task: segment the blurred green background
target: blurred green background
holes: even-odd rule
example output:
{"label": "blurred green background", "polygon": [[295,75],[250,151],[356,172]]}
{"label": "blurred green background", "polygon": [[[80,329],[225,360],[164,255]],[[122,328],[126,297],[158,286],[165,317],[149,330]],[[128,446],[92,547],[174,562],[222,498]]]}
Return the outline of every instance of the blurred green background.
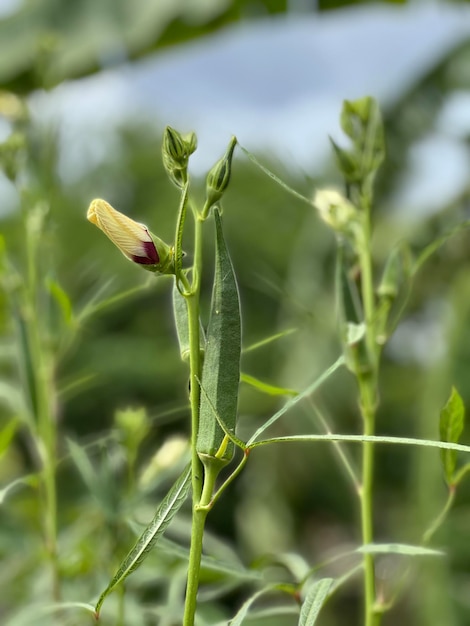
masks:
{"label": "blurred green background", "polygon": [[[171,311],[171,280],[155,279],[129,263],[84,217],[91,198],[102,197],[171,242],[179,194],[167,179],[160,158],[161,130],[171,119],[150,119],[148,107],[138,108],[151,90],[137,93],[136,83],[122,83],[114,117],[106,92],[112,73],[131,78],[138,74],[152,86],[152,63],[168,60],[170,81],[153,86],[153,96],[181,103],[182,131],[211,129],[211,111],[192,117],[192,94],[178,73],[171,73],[173,51],[182,63],[208,41],[213,83],[221,85],[219,95],[207,94],[223,107],[224,77],[217,62],[223,39],[273,24],[279,32],[312,19],[313,36],[330,43],[317,58],[298,57],[294,38],[278,58],[264,57],[268,74],[284,59],[294,85],[279,85],[270,110],[255,84],[243,82],[249,59],[226,70],[241,78],[233,110],[244,109],[248,122],[236,118],[245,144],[287,183],[310,198],[317,186],[341,184],[331,156],[317,156],[314,169],[294,155],[304,136],[315,150],[316,136],[303,117],[323,102],[327,119],[338,119],[341,99],[367,94],[351,93],[365,84],[370,95],[380,97],[387,137],[387,159],[377,184],[374,245],[377,276],[393,243],[405,237],[416,251],[469,216],[470,3],[371,2],[262,0],[0,2],[0,158],[6,173],[0,181],[0,225],[8,260],[2,264],[0,369],[0,489],[38,469],[15,397],[26,393],[19,365],[13,305],[16,277],[26,275],[24,207],[47,206],[38,272],[44,282],[55,281],[69,297],[76,315],[99,290],[105,298],[143,287],[130,298],[118,299],[78,325],[78,336],[57,364],[59,558],[64,600],[95,601],[141,525],[146,523],[175,473],[150,464],[156,451],[175,435],[188,436],[187,370],[179,358]],[[273,384],[301,390],[339,356],[334,300],[335,239],[309,207],[291,196],[238,152],[224,203],[225,229],[240,287],[245,348],[278,332],[294,329],[282,338],[243,356],[243,371]],[[360,542],[356,501],[328,444],[266,447],[254,453],[242,475],[209,516],[208,552],[240,560],[248,566],[268,556],[295,553],[311,566]],[[438,438],[438,413],[455,383],[468,406],[470,236],[461,232],[434,255],[419,273],[404,320],[385,352],[381,376],[380,434]],[[417,563],[399,605],[386,616],[383,624],[470,625],[469,486],[459,488],[457,503],[435,541],[448,555],[439,561]],[[51,622],[34,608],[50,602],[35,483],[0,492],[0,623],[13,625]],[[438,452],[378,446],[375,485],[376,541],[417,542],[446,499]],[[127,583],[126,624],[178,624],[170,610],[184,587],[184,561],[169,550],[153,555]],[[388,49],[404,67],[398,86],[364,66],[333,75],[365,42],[347,36],[348,25],[363,20],[375,46],[386,45],[388,20],[397,20],[404,39],[428,42],[417,62],[399,38]],[[333,377],[315,397],[337,432],[360,431],[354,380],[345,371]],[[233,616],[249,588],[207,576],[202,612],[210,624]],[[327,626],[360,624],[361,580],[353,577],[328,605],[319,622]],[[243,385],[240,400],[240,437],[247,437],[283,403]],[[219,157],[231,135],[231,106],[221,110],[212,130],[200,137],[216,147],[196,165],[194,187],[202,200],[204,191],[203,170]],[[129,451],[125,425],[116,418],[116,410],[146,407],[148,431],[138,450],[131,480],[123,469]],[[300,107],[296,100],[284,128],[274,113],[281,93],[314,81],[318,67],[325,73]],[[272,435],[321,432],[308,404],[281,419]],[[379,588],[385,592],[407,562],[397,557],[378,560]],[[50,341],[60,344],[60,314],[38,299],[36,315],[50,316]],[[69,438],[85,447],[90,471],[88,483],[70,455]],[[278,123],[276,143],[264,145],[256,130],[265,115]],[[170,533],[170,537],[186,543],[188,518],[183,514]],[[61,616],[58,624],[92,624],[92,619],[72,611]],[[297,624],[296,615],[260,620],[256,624]],[[345,573],[341,560],[325,571],[334,577]],[[114,595],[102,623],[113,624]],[[204,277],[203,294],[210,299],[211,271]],[[336,127],[317,130],[324,143]],[[208,269],[212,265],[210,244],[204,253]],[[194,93],[194,109],[205,102]],[[148,485],[142,475],[154,468]]]}

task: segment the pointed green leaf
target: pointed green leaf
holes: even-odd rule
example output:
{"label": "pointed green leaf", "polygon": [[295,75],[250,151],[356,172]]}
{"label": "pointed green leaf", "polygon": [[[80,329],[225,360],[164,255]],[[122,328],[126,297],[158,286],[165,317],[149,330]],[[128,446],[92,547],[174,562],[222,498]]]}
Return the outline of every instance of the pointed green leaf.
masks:
{"label": "pointed green leaf", "polygon": [[283,188],[289,193],[298,199],[306,203],[312,208],[312,201],[295,190],[280,179],[277,175],[272,172],[257,159],[254,154],[249,151],[238,143],[239,148],[243,151],[250,161],[256,165],[259,168],[268,176]]}
{"label": "pointed green leaf", "polygon": [[418,256],[412,268],[412,276],[416,273],[427,260],[431,256],[451,238],[455,235],[470,227],[470,220],[466,220],[456,226],[433,241],[424,248]]}
{"label": "pointed green leaf", "polygon": [[[205,356],[201,380],[201,385],[205,392],[201,396],[199,429],[197,441],[198,453],[214,457],[222,444],[225,435],[214,414],[214,409],[231,432],[235,432],[240,372],[241,334],[241,321],[238,289],[232,263],[224,239],[220,214],[218,210],[214,209],[216,232],[216,264],[210,316],[207,332]],[[231,459],[233,454],[233,445],[229,444],[221,458],[227,461]]]}
{"label": "pointed green leaf", "polygon": [[298,330],[295,328],[290,328],[275,334],[262,340],[250,345],[242,350],[243,353],[247,353],[265,346],[272,342],[282,338],[293,333]]}
{"label": "pointed green leaf", "polygon": [[253,387],[259,391],[266,394],[276,396],[280,395],[295,396],[299,393],[296,390],[275,386],[264,382],[250,375],[243,373],[241,373],[240,381],[245,383]]}
{"label": "pointed green leaf", "polygon": [[[449,398],[440,413],[440,439],[445,442],[452,443],[458,443],[460,437],[464,426],[464,419],[465,411],[462,399],[457,390],[453,387]],[[457,452],[454,450],[441,450],[441,459],[446,480],[449,485],[453,483],[454,474],[457,461]]]}
{"label": "pointed green leaf", "polygon": [[191,484],[191,468],[189,464],[167,494],[157,510],[154,517],[133,547],[123,560],[117,571],[107,587],[100,596],[95,609],[98,615],[102,605],[106,597],[136,569],[143,561],[163,534],[176,514],[183,504],[189,492]]}
{"label": "pointed green leaf", "polygon": [[261,434],[296,404],[316,391],[338,368],[345,364],[345,360],[342,355],[337,361],[324,372],[310,385],[306,389],[287,401],[285,405],[262,425],[250,438],[247,443],[247,447],[256,447],[255,441]]}
{"label": "pointed green leaf", "polygon": [[324,578],[314,583],[309,589],[306,598],[302,605],[298,625],[301,626],[313,626],[326,600],[331,587],[334,581],[332,578]]}

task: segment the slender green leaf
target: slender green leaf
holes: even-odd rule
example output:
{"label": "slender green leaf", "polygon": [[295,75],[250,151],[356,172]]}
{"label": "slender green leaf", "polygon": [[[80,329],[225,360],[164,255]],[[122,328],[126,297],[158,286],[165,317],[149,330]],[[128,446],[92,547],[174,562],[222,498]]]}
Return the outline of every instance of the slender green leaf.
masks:
{"label": "slender green leaf", "polygon": [[312,584],[302,605],[298,624],[301,626],[314,626],[317,618],[327,598],[330,589],[334,581],[332,578],[324,578]]}
{"label": "slender green leaf", "polygon": [[286,403],[279,411],[264,423],[252,436],[247,443],[248,447],[253,447],[253,444],[260,435],[283,415],[295,405],[303,399],[311,395],[340,367],[345,363],[344,357],[341,355],[333,365],[329,367],[326,371],[302,392],[288,401]]}
{"label": "slender green leaf", "polygon": [[183,504],[189,492],[191,484],[191,469],[189,464],[172,487],[158,508],[153,519],[130,551],[123,560],[117,571],[107,587],[100,596],[95,609],[97,615],[99,615],[100,609],[106,597],[121,583],[140,565],[163,534],[176,514]]}
{"label": "slender green leaf", "polygon": [[421,546],[395,543],[389,543],[385,544],[369,544],[361,546],[356,549],[356,552],[371,554],[394,554],[408,556],[442,556],[446,554],[439,550],[432,549]]}
{"label": "slender green leaf", "polygon": [[466,220],[456,226],[433,241],[424,248],[418,256],[414,263],[412,270],[412,275],[416,274],[421,267],[427,260],[431,256],[451,238],[460,232],[470,227],[470,220]]}
{"label": "slender green leaf", "polygon": [[301,200],[306,203],[312,208],[312,200],[304,196],[292,188],[284,182],[276,175],[272,172],[266,167],[250,152],[245,148],[238,143],[240,148],[250,160],[266,174],[278,184],[296,198]]}
{"label": "slender green leaf", "polygon": [[297,332],[297,328],[290,328],[275,334],[262,340],[250,345],[247,347],[242,349],[242,353],[247,353],[265,346],[272,342],[276,341],[295,332]]}
{"label": "slender green leaf", "polygon": [[25,476],[21,477],[14,480],[0,490],[0,506],[4,503],[6,499],[15,488],[19,486],[24,486],[37,487],[39,483],[38,475],[34,474],[32,474]]}
{"label": "slender green leaf", "polygon": [[319,442],[324,441],[332,442],[338,441],[362,444],[368,442],[380,444],[407,445],[428,448],[436,448],[444,450],[454,450],[470,454],[470,446],[425,439],[420,439],[405,437],[373,436],[363,435],[321,434],[317,435],[298,435],[278,437],[257,441],[248,441],[246,448],[251,449],[261,446],[286,442],[297,443]]}
{"label": "slender green leaf", "polygon": [[[458,443],[464,427],[465,410],[462,399],[457,390],[453,387],[449,398],[440,413],[440,440],[450,443]],[[453,482],[457,459],[457,451],[448,449],[446,450],[441,450],[441,460],[443,467],[446,480],[449,485]]]}
{"label": "slender green leaf", "polygon": [[[206,347],[201,382],[204,392],[201,397],[199,429],[197,441],[197,449],[199,453],[214,457],[222,444],[225,434],[214,414],[214,409],[227,426],[230,432],[235,433],[240,372],[241,338],[241,321],[238,289],[232,263],[224,239],[219,209],[214,209],[216,233],[216,264],[210,316],[207,332]],[[221,457],[222,462],[230,460],[233,455],[233,445],[229,444]]]}
{"label": "slender green leaf", "polygon": [[240,380],[245,383],[253,387],[259,391],[266,394],[276,396],[280,395],[297,396],[298,392],[292,389],[275,386],[264,382],[252,376],[242,372],[241,375]]}

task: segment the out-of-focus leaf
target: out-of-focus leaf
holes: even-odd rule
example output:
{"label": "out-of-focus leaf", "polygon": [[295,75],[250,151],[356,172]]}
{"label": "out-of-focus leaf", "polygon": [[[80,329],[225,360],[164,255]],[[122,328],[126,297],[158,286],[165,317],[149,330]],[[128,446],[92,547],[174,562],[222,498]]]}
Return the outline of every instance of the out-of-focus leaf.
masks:
{"label": "out-of-focus leaf", "polygon": [[72,305],[70,299],[64,289],[60,286],[58,282],[50,278],[46,280],[46,286],[49,291],[51,295],[58,304],[61,311],[63,320],[66,326],[70,326],[73,320],[73,314]]}
{"label": "out-of-focus leaf", "polygon": [[[181,23],[180,37],[189,37],[200,26],[224,13],[230,0],[160,0],[156,3],[145,0],[115,0],[98,4],[84,0],[78,0],[64,5],[56,0],[44,0],[40,2],[26,2],[14,13],[0,21],[0,84],[15,91],[26,92],[42,86],[50,87],[68,78],[80,77],[98,70],[104,65],[116,64],[152,51],[169,26],[178,19]],[[190,23],[192,27],[185,27],[185,23]]]}
{"label": "out-of-focus leaf", "polygon": [[324,578],[312,584],[302,605],[298,625],[301,626],[314,626],[317,618],[327,598],[330,589],[334,581],[332,578]]}
{"label": "out-of-focus leaf", "polygon": [[191,469],[189,465],[180,476],[167,494],[157,510],[154,517],[131,550],[123,560],[117,571],[107,587],[100,596],[95,608],[97,616],[99,615],[101,607],[106,597],[136,569],[143,561],[159,539],[163,534],[176,514],[183,504],[190,489],[191,483]]}
{"label": "out-of-focus leaf", "polygon": [[288,388],[284,388],[266,383],[252,376],[242,372],[240,378],[241,382],[243,382],[253,387],[259,391],[266,394],[276,396],[286,396],[294,396],[298,395],[298,391]]}
{"label": "out-of-focus leaf", "polygon": [[369,544],[361,546],[356,549],[356,552],[371,554],[394,554],[408,556],[443,556],[445,553],[441,551],[421,546],[395,543],[388,543],[386,544]]}
{"label": "out-of-focus leaf", "polygon": [[19,422],[17,418],[13,418],[6,423],[4,427],[0,431],[0,459],[8,449],[12,441],[18,427]]}
{"label": "out-of-focus leaf", "polygon": [[[453,387],[449,398],[440,413],[440,436],[441,440],[449,443],[458,443],[464,427],[465,410],[463,402],[461,397],[457,390]],[[453,484],[455,470],[457,461],[457,452],[454,450],[441,450],[441,460],[443,467],[446,480],[449,485]]]}

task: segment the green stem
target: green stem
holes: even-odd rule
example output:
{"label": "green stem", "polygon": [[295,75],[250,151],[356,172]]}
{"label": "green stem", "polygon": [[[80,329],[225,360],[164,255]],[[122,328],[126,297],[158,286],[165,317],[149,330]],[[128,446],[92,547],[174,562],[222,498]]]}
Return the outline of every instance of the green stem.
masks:
{"label": "green stem", "polygon": [[219,472],[220,468],[217,463],[214,465],[209,463],[205,466],[204,479],[204,486],[198,504],[193,504],[192,528],[191,533],[191,544],[189,561],[183,626],[194,626],[195,615],[197,606],[197,595],[199,584],[199,579],[200,565],[202,553],[204,529],[207,515],[209,511],[216,478]]}
{"label": "green stem", "polygon": [[[195,211],[193,211],[195,222],[194,245],[194,261],[191,290],[186,299],[187,304],[190,347],[190,394],[192,439],[191,446],[192,470],[192,525],[184,617],[183,626],[193,626],[195,617],[200,566],[204,528],[207,512],[199,508],[210,486],[208,476],[204,476],[204,492],[203,488],[203,468],[196,449],[199,422],[200,390],[199,383],[201,366],[200,347],[200,319],[199,310],[200,288],[200,279],[202,264],[202,222]],[[212,495],[212,487],[209,499]]]}
{"label": "green stem", "polygon": [[436,531],[439,529],[444,522],[454,502],[456,493],[456,488],[453,484],[451,487],[450,485],[448,496],[445,505],[441,511],[424,534],[422,541],[423,545],[428,545]]}
{"label": "green stem", "polygon": [[39,443],[39,455],[42,467],[42,511],[46,552],[50,561],[52,580],[52,599],[57,602],[61,600],[60,580],[57,547],[57,489],[56,482],[57,448],[56,416],[54,411],[55,401],[55,393],[53,383],[53,370],[52,357],[43,346],[41,328],[37,311],[37,302],[38,286],[36,264],[38,253],[35,236],[28,232],[27,237],[28,272],[28,281],[25,300],[25,322],[27,327],[29,351],[34,377],[35,408]]}
{"label": "green stem", "polygon": [[[358,379],[360,394],[360,405],[363,422],[363,434],[367,436],[375,435],[375,414],[377,402],[377,385],[378,351],[374,325],[375,306],[371,250],[371,239],[370,204],[363,199],[364,219],[362,233],[362,239],[359,243],[358,248],[361,270],[361,279],[362,299],[364,310],[364,319],[366,327],[366,344],[370,371],[363,375],[359,372]],[[363,544],[373,543],[373,483],[374,461],[374,445],[371,441],[363,443],[362,468],[362,485],[360,491],[361,526]],[[377,626],[381,620],[381,614],[375,612],[375,602],[376,598],[374,556],[370,554],[364,554],[364,620],[365,626]]]}
{"label": "green stem", "polygon": [[[362,468],[362,485],[359,492],[361,517],[362,541],[364,545],[373,543],[373,499],[372,495],[374,462],[374,444],[369,441],[363,443]],[[365,626],[372,626],[376,623],[374,614],[375,594],[375,583],[374,558],[372,554],[365,553],[363,558],[364,570]],[[374,389],[365,381],[360,382],[361,390],[361,407],[364,423],[364,435],[374,435],[374,411],[370,403],[370,396]]]}

